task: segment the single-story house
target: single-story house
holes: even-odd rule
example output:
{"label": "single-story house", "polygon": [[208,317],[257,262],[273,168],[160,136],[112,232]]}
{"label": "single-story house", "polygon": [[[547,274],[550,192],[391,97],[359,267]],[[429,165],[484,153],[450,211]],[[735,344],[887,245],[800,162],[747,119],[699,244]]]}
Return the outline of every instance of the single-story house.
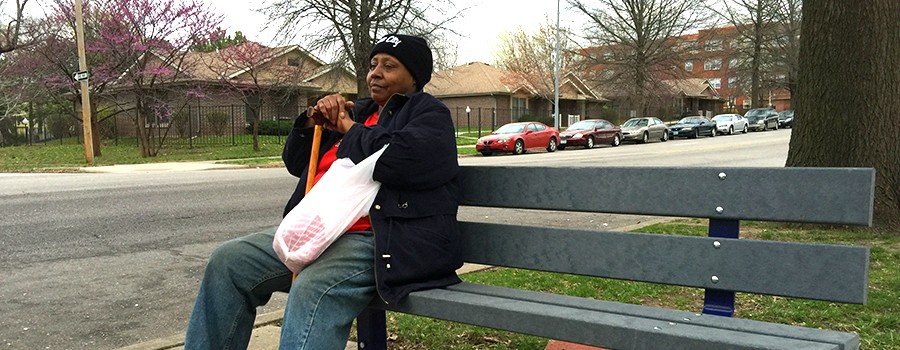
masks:
{"label": "single-story house", "polygon": [[[450,108],[456,126],[475,128],[479,126],[492,129],[509,122],[529,120],[549,121],[552,127],[553,99],[539,93],[537,88],[510,72],[481,62],[473,62],[433,73],[432,81],[423,89],[439,99]],[[560,104],[561,126],[565,126],[578,120],[599,116],[599,112],[606,100],[590,89],[575,75],[569,74],[560,79]]]}

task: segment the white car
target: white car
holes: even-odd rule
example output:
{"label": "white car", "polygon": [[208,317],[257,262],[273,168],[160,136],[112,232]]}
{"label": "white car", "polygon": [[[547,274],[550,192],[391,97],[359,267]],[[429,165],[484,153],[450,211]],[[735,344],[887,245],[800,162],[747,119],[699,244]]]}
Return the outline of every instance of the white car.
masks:
{"label": "white car", "polygon": [[732,135],[735,131],[739,131],[743,133],[748,133],[748,122],[746,118],[739,114],[719,114],[711,119],[716,122],[717,131],[722,134]]}

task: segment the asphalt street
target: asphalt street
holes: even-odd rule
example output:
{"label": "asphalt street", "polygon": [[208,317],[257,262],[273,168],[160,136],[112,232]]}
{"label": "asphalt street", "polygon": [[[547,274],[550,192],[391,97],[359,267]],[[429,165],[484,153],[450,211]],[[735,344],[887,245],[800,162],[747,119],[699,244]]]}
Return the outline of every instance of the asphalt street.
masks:
{"label": "asphalt street", "polygon": [[[112,349],[183,332],[208,253],[220,242],[279,224],[283,205],[297,182],[282,168],[153,173],[141,172],[118,174],[0,174],[0,310],[0,349]],[[767,132],[613,147],[603,146],[591,150],[569,149],[552,153],[532,152],[523,155],[477,156],[460,158],[460,164],[522,165],[675,166],[750,166],[781,167],[786,159],[790,129]],[[487,214],[477,208],[461,208],[460,218],[572,227],[622,227],[652,219],[647,217],[512,210]],[[260,312],[272,311],[284,306],[281,295]]]}

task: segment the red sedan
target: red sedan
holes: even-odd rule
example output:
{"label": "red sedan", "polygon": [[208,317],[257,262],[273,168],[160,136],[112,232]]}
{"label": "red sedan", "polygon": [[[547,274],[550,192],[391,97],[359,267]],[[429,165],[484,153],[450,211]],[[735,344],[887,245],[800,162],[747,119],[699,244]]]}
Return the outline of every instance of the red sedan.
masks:
{"label": "red sedan", "polygon": [[510,152],[514,154],[522,154],[528,150],[539,149],[545,149],[549,152],[556,151],[559,140],[559,132],[555,129],[539,122],[517,122],[503,125],[490,135],[479,138],[476,144],[476,150],[487,156],[491,155],[495,152]]}

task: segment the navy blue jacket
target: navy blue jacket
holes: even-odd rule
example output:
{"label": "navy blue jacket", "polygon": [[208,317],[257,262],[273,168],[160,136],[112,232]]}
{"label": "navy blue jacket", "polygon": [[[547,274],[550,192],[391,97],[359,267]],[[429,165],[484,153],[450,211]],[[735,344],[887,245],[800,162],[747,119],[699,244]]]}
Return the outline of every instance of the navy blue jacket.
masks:
{"label": "navy blue jacket", "polygon": [[[337,151],[337,158],[348,158],[358,163],[387,144],[391,144],[376,163],[373,178],[382,184],[369,213],[375,236],[375,272],[378,294],[384,302],[395,303],[412,291],[445,286],[461,282],[454,270],[462,266],[458,226],[456,218],[459,200],[458,179],[459,170],[454,129],[449,109],[430,94],[418,92],[409,95],[393,95],[381,112],[376,126],[366,127],[362,123],[379,108],[371,98],[355,101],[352,118],[359,123],[349,129],[345,135],[324,129],[319,158],[339,140],[343,139]],[[308,119],[305,113],[297,119],[285,145],[282,157],[289,172],[301,179],[284,210],[285,215],[303,198],[311,149],[313,129],[304,127]]]}

